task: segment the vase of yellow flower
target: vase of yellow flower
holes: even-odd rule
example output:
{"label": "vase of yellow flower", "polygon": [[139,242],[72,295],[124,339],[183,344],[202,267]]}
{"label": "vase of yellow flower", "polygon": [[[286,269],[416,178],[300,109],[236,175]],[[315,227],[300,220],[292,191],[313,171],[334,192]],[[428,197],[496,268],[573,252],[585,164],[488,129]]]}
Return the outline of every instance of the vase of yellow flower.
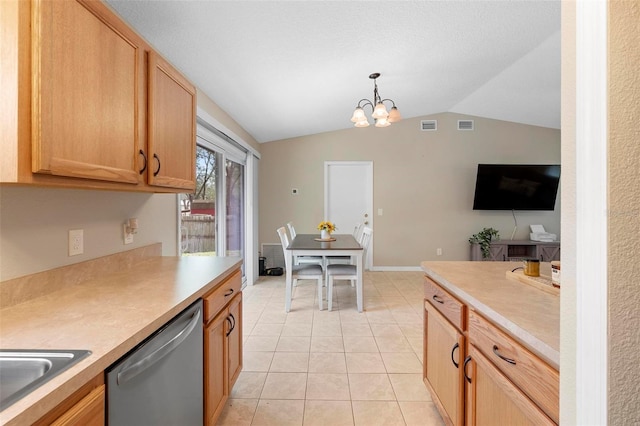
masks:
{"label": "vase of yellow flower", "polygon": [[323,221],[318,225],[318,229],[319,231],[320,229],[321,233],[320,239],[327,240],[331,238],[331,233],[337,229],[337,228],[332,222],[328,221]]}

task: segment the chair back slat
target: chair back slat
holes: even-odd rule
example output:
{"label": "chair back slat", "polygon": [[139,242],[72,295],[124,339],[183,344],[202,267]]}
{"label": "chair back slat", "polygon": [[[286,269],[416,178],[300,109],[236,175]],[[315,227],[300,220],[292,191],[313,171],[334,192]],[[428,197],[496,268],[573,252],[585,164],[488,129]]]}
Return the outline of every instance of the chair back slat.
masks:
{"label": "chair back slat", "polygon": [[357,223],[353,232],[353,237],[358,241],[360,241],[362,233],[362,230],[364,226],[365,225],[361,223]]}
{"label": "chair back slat", "polygon": [[286,225],[289,231],[289,234],[292,241],[296,236],[296,232],[294,226],[292,222],[288,222]]}
{"label": "chair back slat", "polygon": [[287,248],[289,244],[289,241],[287,236],[286,229],[283,227],[277,229],[277,232],[280,238],[281,243],[285,260],[285,267],[288,271],[291,267],[290,263],[291,261],[290,256],[287,255]]}
{"label": "chair back slat", "polygon": [[362,232],[362,234],[359,242],[360,244],[363,248],[363,258],[366,263],[368,249],[372,235],[372,229],[368,227],[363,227]]}

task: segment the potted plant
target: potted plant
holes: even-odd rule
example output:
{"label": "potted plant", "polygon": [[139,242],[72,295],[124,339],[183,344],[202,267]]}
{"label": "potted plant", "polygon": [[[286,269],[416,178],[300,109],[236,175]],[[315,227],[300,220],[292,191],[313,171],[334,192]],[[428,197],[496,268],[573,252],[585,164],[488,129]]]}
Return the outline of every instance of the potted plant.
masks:
{"label": "potted plant", "polygon": [[478,244],[482,253],[482,258],[485,259],[489,257],[490,253],[490,244],[493,238],[499,239],[499,231],[493,228],[483,228],[479,233],[473,234],[469,241],[470,244]]}
{"label": "potted plant", "polygon": [[321,231],[321,239],[328,240],[331,238],[331,233],[335,231],[337,228],[332,222],[328,221],[323,221],[318,225],[317,229]]}

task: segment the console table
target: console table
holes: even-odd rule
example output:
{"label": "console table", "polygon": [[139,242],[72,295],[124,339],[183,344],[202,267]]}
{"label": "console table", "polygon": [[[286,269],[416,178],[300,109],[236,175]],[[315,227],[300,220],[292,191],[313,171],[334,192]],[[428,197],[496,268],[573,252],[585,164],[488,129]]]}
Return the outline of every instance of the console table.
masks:
{"label": "console table", "polygon": [[560,241],[549,242],[545,242],[526,240],[498,240],[490,243],[489,258],[483,259],[479,244],[472,244],[470,252],[472,261],[480,261],[484,260],[491,261],[517,261],[526,258],[536,258],[546,262],[560,260]]}

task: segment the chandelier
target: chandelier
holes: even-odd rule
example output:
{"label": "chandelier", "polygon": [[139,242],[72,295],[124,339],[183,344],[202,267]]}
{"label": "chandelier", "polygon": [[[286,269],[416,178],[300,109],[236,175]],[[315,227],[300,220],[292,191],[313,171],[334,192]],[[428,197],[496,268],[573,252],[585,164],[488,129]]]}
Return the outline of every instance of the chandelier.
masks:
{"label": "chandelier", "polygon": [[[372,117],[375,121],[375,127],[386,127],[390,125],[394,122],[400,121],[401,117],[399,112],[395,105],[394,101],[390,99],[381,99],[378,90],[376,79],[380,77],[380,73],[374,73],[369,75],[369,78],[374,80],[374,93],[373,102],[365,98],[360,100],[352,116],[351,121],[355,123],[355,127],[368,127],[370,124],[364,112],[363,107],[368,106],[372,107]],[[387,101],[393,105],[389,113],[383,103]]]}

